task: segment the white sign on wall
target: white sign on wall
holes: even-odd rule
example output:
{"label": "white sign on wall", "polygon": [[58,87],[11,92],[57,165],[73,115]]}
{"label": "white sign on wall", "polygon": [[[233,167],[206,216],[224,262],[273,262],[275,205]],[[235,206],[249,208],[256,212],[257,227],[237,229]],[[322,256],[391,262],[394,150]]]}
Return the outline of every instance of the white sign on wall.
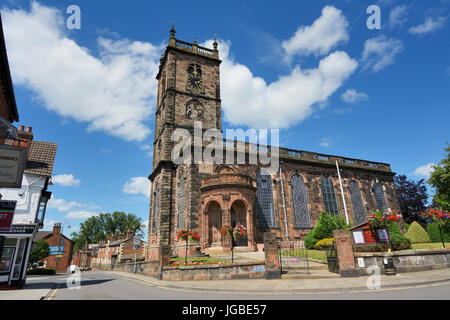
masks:
{"label": "white sign on wall", "polygon": [[22,183],[23,174],[25,166],[26,156],[27,153],[25,148],[15,146],[5,145],[0,145],[0,187],[5,188],[20,188]]}

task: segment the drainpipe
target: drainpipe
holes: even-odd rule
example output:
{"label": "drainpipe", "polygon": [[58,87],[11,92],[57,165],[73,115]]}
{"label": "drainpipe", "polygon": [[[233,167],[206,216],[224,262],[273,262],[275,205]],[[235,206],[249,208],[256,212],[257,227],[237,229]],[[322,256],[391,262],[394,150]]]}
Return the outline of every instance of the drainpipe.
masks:
{"label": "drainpipe", "polygon": [[339,180],[341,192],[344,208],[346,219],[347,225],[349,224],[349,220],[346,203],[344,193],[341,176],[340,173],[339,164],[338,166],[338,161],[336,160],[337,173],[338,173]]}
{"label": "drainpipe", "polygon": [[287,221],[286,204],[285,199],[284,184],[282,176],[281,161],[279,170],[280,178],[281,191],[282,199],[282,204],[284,215],[284,220],[286,237],[287,241],[291,241],[289,239],[289,234]]}

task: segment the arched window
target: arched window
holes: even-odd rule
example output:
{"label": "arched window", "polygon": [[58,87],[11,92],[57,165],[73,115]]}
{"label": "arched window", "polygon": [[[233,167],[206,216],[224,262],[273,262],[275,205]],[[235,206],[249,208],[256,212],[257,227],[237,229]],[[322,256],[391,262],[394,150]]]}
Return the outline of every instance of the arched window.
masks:
{"label": "arched window", "polygon": [[294,219],[295,227],[306,228],[310,227],[310,219],[307,201],[307,197],[305,185],[302,177],[296,174],[291,177],[291,187],[293,204],[294,212]]}
{"label": "arched window", "polygon": [[322,194],[324,203],[325,211],[326,211],[330,214],[339,214],[334,188],[331,179],[328,177],[323,177],[321,180]]}
{"label": "arched window", "polygon": [[375,196],[376,202],[378,210],[385,211],[387,211],[387,207],[384,193],[383,188],[381,183],[377,182],[373,184],[373,189]]}
{"label": "arched window", "polygon": [[353,180],[349,182],[349,186],[354,218],[354,224],[357,225],[361,224],[366,222],[367,218],[366,210],[363,204],[363,203],[358,182],[357,182]]}
{"label": "arched window", "polygon": [[181,177],[181,180],[179,185],[178,196],[178,228],[182,230],[185,226],[184,216],[185,202],[185,173],[183,173]]}
{"label": "arched window", "polygon": [[261,172],[258,172],[256,176],[257,188],[257,210],[258,224],[260,228],[274,227],[273,201],[272,186],[271,176]]}
{"label": "arched window", "polygon": [[158,184],[156,184],[155,189],[153,201],[154,201],[153,206],[153,215],[152,228],[152,232],[155,233],[158,231],[157,225],[159,206],[159,191]]}

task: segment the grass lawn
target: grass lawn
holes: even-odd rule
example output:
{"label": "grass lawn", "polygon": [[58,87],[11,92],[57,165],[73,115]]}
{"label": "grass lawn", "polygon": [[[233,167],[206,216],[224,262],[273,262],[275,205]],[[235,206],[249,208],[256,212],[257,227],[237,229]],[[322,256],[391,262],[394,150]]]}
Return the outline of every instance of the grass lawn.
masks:
{"label": "grass lawn", "polygon": [[307,252],[308,258],[313,259],[321,260],[326,261],[326,251],[310,249],[308,249]]}

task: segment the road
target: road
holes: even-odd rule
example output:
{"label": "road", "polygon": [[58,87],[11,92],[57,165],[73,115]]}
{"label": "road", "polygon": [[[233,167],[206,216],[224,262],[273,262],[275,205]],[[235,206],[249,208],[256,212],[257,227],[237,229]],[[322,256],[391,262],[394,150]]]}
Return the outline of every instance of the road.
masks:
{"label": "road", "polygon": [[351,292],[284,294],[274,294],[263,292],[259,294],[251,293],[221,293],[203,292],[161,287],[149,284],[142,281],[130,279],[100,271],[81,273],[81,284],[80,289],[71,289],[66,286],[68,275],[45,277],[28,278],[26,283],[33,283],[53,288],[45,300],[312,300],[324,300],[328,299],[349,300],[359,299],[364,300],[386,300],[404,299],[408,300],[441,299],[450,300],[450,283],[435,284],[428,286],[413,286],[398,288],[383,289],[375,291],[365,291]]}

